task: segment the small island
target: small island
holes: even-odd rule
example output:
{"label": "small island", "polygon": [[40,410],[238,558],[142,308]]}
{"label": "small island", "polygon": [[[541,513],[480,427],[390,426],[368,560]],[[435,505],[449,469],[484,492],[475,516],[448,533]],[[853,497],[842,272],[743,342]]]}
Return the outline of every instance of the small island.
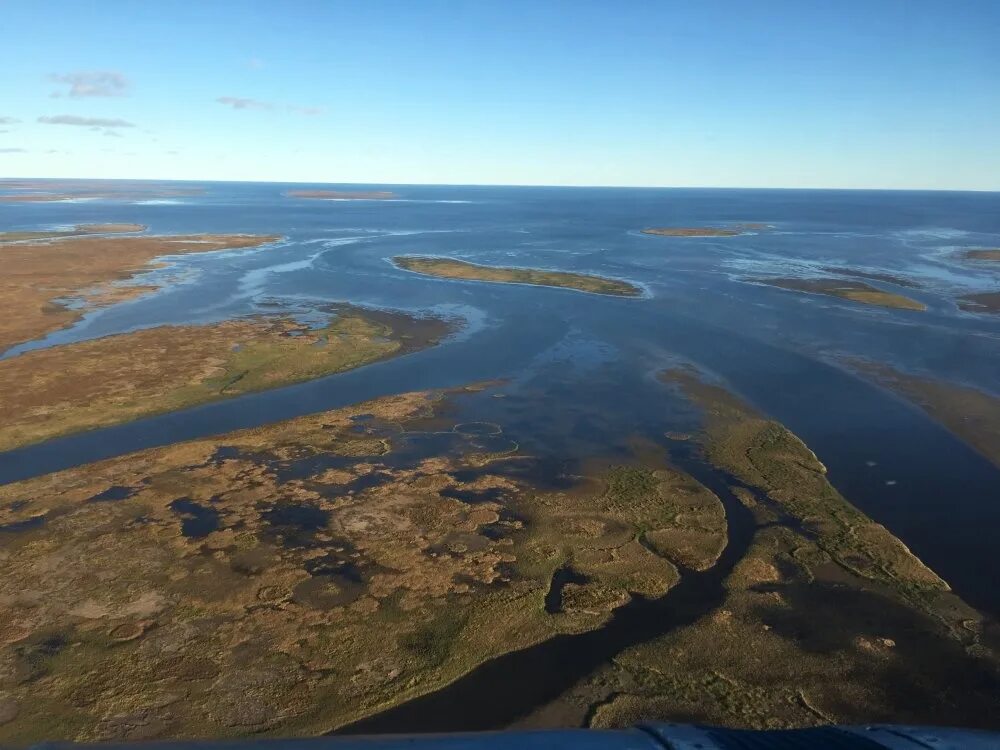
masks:
{"label": "small island", "polygon": [[534,269],[484,266],[464,261],[447,258],[419,256],[397,256],[392,261],[403,269],[440,278],[501,283],[524,284],[572,289],[588,293],[627,297],[637,297],[642,295],[642,289],[628,282],[598,276],[569,272]]}
{"label": "small island", "polygon": [[285,196],[296,198],[324,200],[388,200],[396,198],[396,194],[389,191],[345,191],[323,190],[288,190]]}
{"label": "small island", "polygon": [[770,229],[770,225],[759,223],[744,223],[728,227],[654,227],[641,230],[642,234],[658,236],[695,238],[700,237],[730,237],[745,234],[749,232]]}
{"label": "small island", "polygon": [[770,279],[753,279],[757,283],[788,290],[835,297],[859,303],[883,307],[915,311],[926,311],[926,306],[922,303],[905,296],[882,290],[863,282],[831,278],[770,278]]}
{"label": "small island", "polygon": [[962,257],[967,260],[984,261],[1000,262],[1000,248],[984,248],[980,249],[967,250]]}

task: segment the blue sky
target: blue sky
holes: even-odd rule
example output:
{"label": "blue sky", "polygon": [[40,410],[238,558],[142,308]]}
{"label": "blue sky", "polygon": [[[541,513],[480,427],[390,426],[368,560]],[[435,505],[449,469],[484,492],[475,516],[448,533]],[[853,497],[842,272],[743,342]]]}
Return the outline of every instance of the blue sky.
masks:
{"label": "blue sky", "polygon": [[573,0],[239,1],[0,0],[4,42],[0,50],[0,176],[110,177],[331,182],[1000,189],[1000,0]]}

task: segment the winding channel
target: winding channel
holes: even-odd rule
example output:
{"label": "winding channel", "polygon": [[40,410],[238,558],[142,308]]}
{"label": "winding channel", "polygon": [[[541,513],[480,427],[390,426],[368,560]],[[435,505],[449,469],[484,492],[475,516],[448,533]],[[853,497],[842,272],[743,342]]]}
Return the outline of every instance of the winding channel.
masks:
{"label": "winding channel", "polygon": [[729,490],[730,485],[750,488],[687,451],[678,451],[679,455],[670,455],[676,465],[713,491],[724,505],[727,523],[727,544],[713,567],[701,572],[677,566],[682,577],[664,596],[652,599],[636,595],[625,605],[615,610],[610,620],[601,628],[577,634],[562,634],[522,650],[511,652],[487,661],[445,687],[336,730],[332,734],[360,734],[474,731],[500,729],[555,699],[628,647],[662,636],[674,630],[692,624],[717,608],[725,598],[724,581],[748,551],[757,528],[751,512]]}

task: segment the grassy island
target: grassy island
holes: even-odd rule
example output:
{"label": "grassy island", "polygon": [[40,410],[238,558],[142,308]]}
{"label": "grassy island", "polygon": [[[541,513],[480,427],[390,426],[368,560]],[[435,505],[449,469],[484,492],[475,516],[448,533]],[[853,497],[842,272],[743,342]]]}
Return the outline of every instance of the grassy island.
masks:
{"label": "grassy island", "polygon": [[83,430],[110,425],[255,391],[268,389],[344,371],[435,343],[450,330],[443,321],[414,319],[388,313],[364,313],[344,306],[327,326],[315,330],[282,316],[243,318],[205,325],[159,327],[32,351],[0,361],[0,392],[20,394],[0,402],[0,451]]}
{"label": "grassy island", "polygon": [[996,262],[1000,261],[1000,248],[985,248],[981,249],[975,249],[966,251],[962,257],[968,260],[985,261],[991,261]]}
{"label": "grassy island", "polygon": [[398,256],[393,259],[394,263],[403,269],[440,278],[505,283],[523,284],[567,288],[590,293],[616,296],[635,297],[642,295],[642,289],[625,281],[578,273],[535,269],[486,266],[447,258],[408,256]]}
{"label": "grassy island", "polygon": [[[0,351],[22,342],[31,340],[72,324],[87,310],[137,297],[155,290],[154,286],[123,283],[152,268],[151,261],[161,256],[244,248],[255,248],[277,240],[277,236],[229,235],[126,236],[98,236],[102,233],[137,231],[134,225],[85,225],[69,231],[75,236],[65,236],[60,233],[9,233],[0,236],[0,243],[7,242],[2,248],[4,273],[0,277]],[[78,303],[74,310],[63,303],[71,300]],[[18,236],[24,234],[42,235],[31,237]]]}
{"label": "grassy island", "polygon": [[890,308],[917,311],[926,311],[926,306],[922,303],[905,296],[880,289],[864,282],[832,278],[789,278],[754,279],[755,282],[783,289],[835,297],[864,304]]}
{"label": "grassy island", "polygon": [[641,233],[655,236],[674,237],[729,237],[741,235],[753,231],[759,231],[769,229],[770,225],[759,223],[745,223],[727,227],[657,227],[642,229]]}

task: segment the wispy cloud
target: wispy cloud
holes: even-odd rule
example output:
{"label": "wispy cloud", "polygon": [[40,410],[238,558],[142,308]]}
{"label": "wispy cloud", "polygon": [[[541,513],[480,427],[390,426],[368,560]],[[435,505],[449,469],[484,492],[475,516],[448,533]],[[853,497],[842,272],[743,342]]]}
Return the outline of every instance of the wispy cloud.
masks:
{"label": "wispy cloud", "polygon": [[6,147],[4,148],[0,148],[0,153],[27,153],[27,150],[23,148],[16,148]]}
{"label": "wispy cloud", "polygon": [[272,110],[275,106],[269,103],[256,100],[249,98],[244,98],[228,96],[221,96],[214,101],[238,110]]}
{"label": "wispy cloud", "polygon": [[20,120],[16,118],[12,117],[0,117],[0,124],[6,125],[7,124],[15,124],[20,122]]}
{"label": "wispy cloud", "polygon": [[[277,109],[281,106],[268,102],[247,98],[227,96],[220,96],[215,101],[221,104],[231,107],[236,110],[247,110],[270,111]],[[288,111],[307,116],[316,116],[321,114],[325,111],[322,107],[287,105],[283,107]]]}
{"label": "wispy cloud", "polygon": [[266,67],[266,62],[262,59],[256,57],[252,57],[247,62],[245,66],[253,70],[258,70]]}
{"label": "wispy cloud", "polygon": [[123,96],[127,94],[130,84],[128,80],[122,73],[113,71],[79,71],[62,74],[51,74],[48,80],[68,87],[65,91],[51,93],[52,97],[70,96],[75,98],[86,97],[108,97]]}
{"label": "wispy cloud", "polygon": [[112,118],[100,118],[84,117],[73,115],[55,115],[53,116],[45,116],[39,117],[37,121],[44,124],[77,126],[97,128],[129,128],[136,126],[132,123],[122,119]]}

